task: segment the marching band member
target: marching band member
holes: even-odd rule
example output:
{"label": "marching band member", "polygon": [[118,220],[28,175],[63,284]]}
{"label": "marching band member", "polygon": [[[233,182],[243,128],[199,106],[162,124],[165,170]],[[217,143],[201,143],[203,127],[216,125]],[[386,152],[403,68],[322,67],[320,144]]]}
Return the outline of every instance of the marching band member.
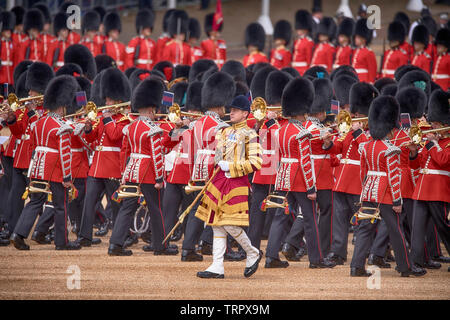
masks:
{"label": "marching band member", "polygon": [[210,13],[205,16],[204,25],[204,30],[208,37],[208,39],[203,40],[201,43],[201,47],[203,51],[203,59],[209,59],[214,60],[220,71],[226,60],[226,50],[227,48],[225,40],[219,38],[223,28],[223,22],[217,25],[217,21],[214,21],[215,17],[215,13]]}
{"label": "marching band member", "polygon": [[16,19],[15,24],[14,30],[12,36],[13,43],[14,47],[19,48],[19,44],[21,43],[23,39],[25,39],[27,35],[24,31],[24,23],[23,23],[26,10],[21,6],[16,6],[11,9],[11,12],[15,13],[14,14]]}
{"label": "marching band member", "polygon": [[44,19],[43,15],[39,9],[31,9],[27,10],[24,16],[24,30],[26,37],[22,39],[18,45],[19,51],[17,58],[17,64],[23,60],[40,61],[45,61],[45,57],[43,56],[44,50],[43,43],[40,37],[40,33],[42,32],[44,23]]}
{"label": "marching band member", "polygon": [[[99,120],[93,123],[89,121],[86,122],[85,131],[86,142],[95,143],[95,150],[91,167],[90,168],[86,184],[86,192],[80,229],[77,241],[83,246],[90,246],[101,242],[100,239],[93,239],[92,233],[95,214],[96,205],[103,191],[106,190],[106,195],[110,199],[114,192],[118,189],[121,176],[120,163],[120,157],[122,141],[123,137],[122,130],[129,122],[128,117],[120,113],[112,113],[113,109],[104,112]],[[106,105],[112,105],[130,100],[131,92],[131,88],[128,80],[124,74],[117,68],[108,68],[104,72],[100,80],[101,92],[102,98],[106,100]],[[112,217],[113,223],[121,206],[115,201],[111,201]]]}
{"label": "marching band member", "polygon": [[351,46],[351,41],[354,27],[355,23],[353,19],[347,17],[339,24],[337,33],[339,46],[337,48],[336,55],[333,67],[333,69],[336,69],[343,65],[351,65],[352,56],[353,54],[353,50]]}
{"label": "marching band member", "polygon": [[375,55],[373,51],[368,47],[372,39],[372,30],[368,29],[367,24],[367,19],[363,18],[364,19],[359,19],[356,23],[353,37],[356,48],[354,51],[352,59],[352,66],[355,70],[358,76],[360,81],[362,81],[370,83],[374,83],[376,77],[377,69],[376,71],[377,65]]}
{"label": "marching band member", "polygon": [[431,72],[432,64],[432,57],[425,51],[428,47],[429,43],[429,38],[428,29],[423,25],[419,25],[413,29],[412,38],[411,40],[413,45],[414,51],[413,55],[411,58],[411,64],[420,68],[429,74]]}
{"label": "marching band member", "polygon": [[[79,43],[81,39],[81,35],[77,32],[73,31],[77,28],[75,19],[71,19],[72,25],[67,25],[68,29],[69,29],[69,33],[67,41],[68,41],[69,45],[77,44]],[[72,11],[68,10],[70,6],[77,6],[77,3],[69,1],[62,3],[58,11],[68,15],[74,11]]]}
{"label": "marching band member", "polygon": [[189,18],[189,22],[188,33],[187,41],[191,48],[190,50],[191,54],[191,61],[190,65],[191,65],[200,59],[204,59],[203,58],[204,53],[202,48],[198,44],[201,34],[201,29],[200,24],[198,20],[194,18]]}
{"label": "marching band member", "polygon": [[104,18],[105,34],[107,36],[102,47],[102,53],[107,55],[111,57],[115,61],[118,68],[123,72],[127,67],[125,63],[126,61],[126,54],[125,45],[119,41],[119,37],[121,30],[121,19],[119,15],[115,12],[111,12],[106,14]]}
{"label": "marching band member", "polygon": [[155,64],[161,61],[162,60],[162,56],[166,43],[171,39],[170,35],[168,31],[168,25],[171,14],[177,9],[170,9],[168,10],[167,10],[163,17],[162,26],[163,32],[156,42]]}
{"label": "marching band member", "polygon": [[96,39],[101,23],[100,16],[95,10],[90,10],[84,14],[82,21],[82,32],[83,36],[80,41],[80,45],[81,44],[87,47],[94,57],[101,54],[102,46]]}
{"label": "marching band member", "polygon": [[56,38],[51,41],[47,57],[45,55],[45,60],[48,65],[52,66],[55,72],[59,69],[64,65],[64,55],[67,48],[70,45],[68,40],[69,30],[67,27],[67,23],[68,15],[64,13],[60,12],[55,15],[53,22],[54,33]]}
{"label": "marching band member", "polygon": [[14,43],[12,40],[12,33],[14,29],[15,23],[15,18],[14,13],[10,12],[2,12],[0,15],[0,21],[2,21],[1,35],[0,44],[0,83],[5,84],[5,83],[11,86],[14,84],[13,73],[15,67],[16,61],[15,55],[18,54],[17,49],[14,45]]}
{"label": "marching band member", "polygon": [[[70,143],[70,136],[72,128],[64,122],[63,117],[65,113],[65,108],[73,103],[75,94],[79,87],[75,79],[70,76],[63,75],[52,80],[45,91],[44,108],[50,112],[32,125],[32,141],[34,153],[29,171],[31,180],[49,184],[52,196],[55,213],[55,250],[77,250],[81,248],[79,244],[68,241],[67,230],[67,217],[68,189],[72,187],[71,164],[72,157]],[[41,211],[44,204],[47,200],[47,194],[42,192],[30,193],[31,200],[24,209],[11,237],[11,241],[18,250],[29,250],[29,246],[24,241],[28,236],[37,216]]]}
{"label": "marching band member", "polygon": [[50,12],[48,6],[43,2],[39,2],[35,4],[34,3],[33,8],[39,9],[43,15],[44,19],[44,23],[42,33],[41,31],[40,37],[43,43],[43,57],[47,57],[51,44],[52,40],[56,38],[51,34],[50,29],[52,21]]}
{"label": "marching band member", "polygon": [[172,40],[167,41],[164,47],[160,56],[160,60],[165,60],[171,62],[174,66],[179,64],[190,65],[191,63],[191,57],[190,46],[185,42],[186,36],[188,29],[189,20],[188,16],[186,12],[182,10],[177,10],[172,13],[168,21],[168,30]]}
{"label": "marching band member", "polygon": [[388,29],[388,38],[390,49],[386,50],[383,55],[382,67],[381,74],[382,77],[390,78],[394,78],[394,73],[397,68],[403,65],[408,64],[409,57],[407,52],[400,48],[400,44],[405,40],[406,31],[402,23],[394,21],[395,22],[390,23]]}
{"label": "marching band member", "polygon": [[94,37],[94,41],[98,46],[102,47],[107,37],[105,34],[105,29],[103,21],[106,14],[106,9],[102,6],[97,6],[92,9],[99,14],[100,18],[100,23],[99,28],[97,33]]}
{"label": "marching band member", "polygon": [[265,37],[266,37],[264,29],[259,23],[252,23],[247,26],[245,33],[245,44],[249,53],[243,57],[243,63],[244,67],[248,67],[250,65],[264,62],[265,63],[269,62],[267,58],[263,52],[265,44]]}
{"label": "marching band member", "polygon": [[295,26],[297,39],[294,43],[294,46],[292,62],[292,67],[296,69],[301,75],[308,69],[311,62],[314,45],[314,41],[310,37],[312,30],[313,26],[313,22],[311,14],[307,11],[302,9],[297,11],[295,17]]}
{"label": "marching band member", "polygon": [[436,36],[436,43],[437,57],[434,64],[433,69],[432,75],[432,80],[441,87],[444,91],[450,89],[450,52],[449,54],[450,46],[450,29],[440,29]]}
{"label": "marching band member", "polygon": [[136,32],[139,35],[131,39],[126,48],[126,69],[134,66],[138,68],[151,70],[155,63],[156,44],[150,37],[152,33],[155,17],[153,11],[147,9],[143,9],[138,12],[136,16]]}
{"label": "marching band member", "polygon": [[252,245],[246,233],[242,228],[249,225],[248,209],[248,201],[249,189],[248,174],[260,169],[262,161],[260,145],[257,140],[257,135],[255,131],[247,127],[246,119],[250,112],[250,101],[244,96],[240,95],[233,99],[230,105],[231,109],[230,116],[232,126],[222,129],[216,133],[216,144],[214,163],[220,167],[220,171],[216,174],[208,186],[195,215],[208,225],[212,226],[214,235],[213,242],[213,263],[204,271],[198,272],[197,276],[201,278],[224,278],[224,267],[223,263],[227,240],[227,233],[233,237],[245,251],[247,255],[246,265],[244,276],[248,278],[257,271],[262,255],[259,250]]}
{"label": "marching band member", "polygon": [[274,41],[275,48],[271,50],[270,57],[270,63],[278,69],[280,69],[291,66],[292,56],[291,52],[286,48],[289,44],[292,36],[292,27],[290,23],[286,20],[280,20],[275,24],[273,37]]}
{"label": "marching band member", "polygon": [[318,45],[315,47],[313,55],[311,61],[311,66],[320,66],[324,68],[329,72],[331,72],[336,51],[335,47],[332,43],[336,33],[336,25],[333,19],[329,17],[324,17],[318,25],[316,34],[317,34]]}

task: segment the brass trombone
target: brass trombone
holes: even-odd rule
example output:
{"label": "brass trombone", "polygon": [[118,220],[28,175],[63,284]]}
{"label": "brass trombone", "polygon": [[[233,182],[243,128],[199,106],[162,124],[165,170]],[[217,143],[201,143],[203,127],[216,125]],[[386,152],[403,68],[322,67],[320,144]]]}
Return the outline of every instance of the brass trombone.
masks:
{"label": "brass trombone", "polygon": [[8,111],[12,111],[14,112],[20,109],[22,109],[26,107],[26,102],[31,102],[37,100],[36,103],[41,104],[43,103],[44,95],[33,96],[19,99],[14,93],[10,93],[7,98],[8,104],[9,105],[3,105],[0,109],[0,114],[4,114],[10,112]]}
{"label": "brass trombone", "polygon": [[131,106],[131,102],[129,101],[117,104],[99,107],[97,107],[95,103],[91,101],[89,101],[83,109],[83,110],[76,113],[65,116],[65,118],[81,116],[86,115],[91,120],[95,120],[97,117],[99,112],[103,110],[112,109],[113,109],[118,113],[123,113],[127,107]]}
{"label": "brass trombone", "polygon": [[280,111],[282,110],[281,106],[267,106],[267,105],[266,101],[262,98],[260,97],[256,97],[253,101],[251,105],[251,111],[253,115],[256,120],[261,121],[266,117],[268,111],[282,112]]}
{"label": "brass trombone", "polygon": [[[346,135],[351,129],[352,123],[355,122],[367,122],[369,117],[352,118],[350,113],[348,111],[344,110],[340,110],[338,115],[337,116],[337,124],[335,125],[330,126],[330,127],[335,126],[337,126],[338,130],[338,132],[330,134],[332,135],[330,136],[339,135],[337,134]],[[311,139],[311,141],[320,139],[323,137],[316,137]]]}
{"label": "brass trombone", "polygon": [[[50,186],[49,182],[43,181],[30,181],[29,185],[26,189],[22,197],[23,200],[27,199],[29,194],[32,193],[46,193],[48,196],[48,201],[52,203],[52,191],[50,190]],[[69,203],[78,197],[78,190],[73,186],[74,187],[70,187],[68,192],[69,194]]]}
{"label": "brass trombone", "polygon": [[[184,187],[184,190],[186,194],[190,194],[194,192],[199,191],[203,189],[203,186],[201,186],[195,185],[195,181],[189,181],[187,186]],[[201,180],[197,182],[203,182],[205,181]]]}
{"label": "brass trombone", "polygon": [[139,185],[121,185],[118,190],[118,199],[121,199],[133,197],[138,197],[143,196]]}
{"label": "brass trombone", "polygon": [[[288,208],[288,202],[286,197],[284,196],[269,194],[263,201],[261,208],[261,209],[264,213],[267,209],[272,208],[281,208],[285,210]],[[274,199],[273,198],[282,200],[282,202],[280,203],[275,202],[270,199]]]}

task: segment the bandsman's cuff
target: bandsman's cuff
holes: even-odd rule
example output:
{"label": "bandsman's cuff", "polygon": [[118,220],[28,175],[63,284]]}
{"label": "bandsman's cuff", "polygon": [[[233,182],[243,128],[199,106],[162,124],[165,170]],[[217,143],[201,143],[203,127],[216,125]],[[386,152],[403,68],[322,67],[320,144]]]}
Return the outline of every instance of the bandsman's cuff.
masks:
{"label": "bandsman's cuff", "polygon": [[266,120],[265,124],[267,128],[269,128],[275,124],[276,124],[276,121],[273,119],[271,119],[267,121]]}
{"label": "bandsman's cuff", "polygon": [[358,129],[358,130],[352,132],[352,135],[355,140],[363,133],[362,129]]}
{"label": "bandsman's cuff", "polygon": [[428,149],[426,150],[429,150],[433,147],[435,146],[434,142],[430,141],[424,146]]}
{"label": "bandsman's cuff", "polygon": [[104,125],[106,125],[112,122],[113,122],[113,121],[112,117],[107,117],[102,119]]}

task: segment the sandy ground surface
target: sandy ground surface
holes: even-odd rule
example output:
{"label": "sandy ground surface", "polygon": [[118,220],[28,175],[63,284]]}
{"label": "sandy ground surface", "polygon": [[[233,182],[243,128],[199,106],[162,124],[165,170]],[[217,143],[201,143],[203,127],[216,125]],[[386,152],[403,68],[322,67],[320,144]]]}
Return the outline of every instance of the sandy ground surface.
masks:
{"label": "sandy ground surface", "polygon": [[[142,251],[143,242],[133,246],[133,255],[129,257],[108,257],[107,252],[107,241],[109,234],[98,247],[84,248],[80,251],[71,251],[63,252],[55,251],[53,245],[38,245],[29,239],[27,243],[31,245],[31,251],[18,251],[12,246],[0,248],[0,299],[161,299],[165,300],[180,299],[206,300],[215,299],[245,299],[280,300],[317,299],[370,299],[450,299],[450,275],[445,264],[440,270],[429,270],[426,276],[419,278],[401,278],[393,268],[381,270],[380,289],[367,289],[367,278],[350,278],[349,273],[349,262],[343,266],[338,266],[333,269],[309,269],[306,256],[299,262],[294,262],[286,269],[267,269],[263,267],[264,257],[256,274],[247,280],[243,275],[245,262],[225,262],[225,279],[210,280],[196,278],[196,272],[206,269],[212,261],[212,256],[205,256],[203,262],[180,262],[180,256],[157,256]],[[80,270],[80,289],[68,289],[68,283],[73,284],[72,271],[75,265]],[[354,247],[349,244],[349,259]],[[266,240],[261,248],[265,250]]]}

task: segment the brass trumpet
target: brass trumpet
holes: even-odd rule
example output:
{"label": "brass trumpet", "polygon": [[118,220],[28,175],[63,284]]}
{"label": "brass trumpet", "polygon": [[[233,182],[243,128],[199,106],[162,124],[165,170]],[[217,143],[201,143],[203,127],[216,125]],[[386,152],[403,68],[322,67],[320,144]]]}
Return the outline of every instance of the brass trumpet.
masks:
{"label": "brass trumpet", "polygon": [[[337,135],[340,134],[344,136],[351,130],[352,123],[355,122],[367,122],[369,117],[352,118],[350,113],[348,111],[344,110],[340,110],[338,115],[337,116],[336,121],[337,119],[337,123],[336,125],[332,125],[329,127],[336,126],[338,127],[338,132],[331,134],[331,136]],[[312,138],[311,141],[320,139],[323,137],[315,137],[317,138]]]}
{"label": "brass trumpet", "polygon": [[174,103],[170,108],[169,106],[169,111],[167,115],[163,115],[166,116],[169,120],[169,121],[173,123],[177,121],[177,119],[181,118],[181,116],[194,117],[202,117],[205,115],[198,113],[193,113],[182,111],[181,110],[180,106],[176,103]]}
{"label": "brass trumpet", "polygon": [[281,106],[267,106],[267,105],[266,101],[262,98],[260,97],[256,97],[253,101],[251,105],[251,111],[253,115],[256,120],[261,121],[266,117],[268,111],[282,112],[280,111],[282,110]]}
{"label": "brass trumpet", "polygon": [[114,109],[116,113],[124,113],[125,109],[131,105],[131,102],[129,101],[117,104],[99,107],[97,107],[95,103],[91,101],[89,101],[83,109],[83,110],[76,113],[65,116],[65,118],[72,117],[82,116],[85,115],[91,120],[95,120],[97,117],[99,112],[103,110],[112,109]]}
{"label": "brass trumpet", "polygon": [[[261,209],[263,211],[265,211],[270,208],[281,208],[285,210],[285,212],[288,207],[288,202],[286,198],[286,197],[278,195],[269,194],[263,201]],[[273,198],[282,200],[282,203],[278,203],[270,200],[273,199]]]}
{"label": "brass trumpet", "polygon": [[[350,221],[352,225],[356,225],[359,220],[369,220],[373,224],[377,219],[380,220],[382,219],[380,215],[380,211],[379,208],[365,207],[361,207],[352,217]],[[369,211],[371,213],[364,212],[361,210]]]}
{"label": "brass trumpet", "polygon": [[[195,183],[195,181],[189,181],[188,185],[184,187],[184,190],[186,194],[190,194],[194,192],[202,190],[204,186],[197,186],[193,183]],[[205,181],[201,180],[197,182],[203,182]]]}
{"label": "brass trumpet", "polygon": [[[50,190],[50,186],[49,182],[41,181],[30,181],[29,185],[22,196],[23,201],[24,200],[28,198],[29,193],[46,193],[48,196],[48,201],[52,203],[52,191]],[[68,197],[69,203],[78,197],[78,190],[73,186],[69,188],[68,193]]]}
{"label": "brass trumpet", "polygon": [[450,131],[450,126],[440,128],[425,130],[421,130],[419,126],[415,125],[410,128],[409,135],[411,139],[414,144],[419,144],[424,141],[423,140],[423,136],[429,133],[435,133],[439,132]]}
{"label": "brass trumpet", "polygon": [[133,197],[139,197],[143,195],[139,186],[137,185],[121,185],[118,190],[118,199],[121,199]]}
{"label": "brass trumpet", "polygon": [[8,103],[8,107],[7,105],[3,105],[0,109],[0,114],[4,114],[9,112],[10,110],[14,112],[20,109],[22,109],[26,107],[26,102],[36,101],[37,104],[41,104],[43,103],[44,95],[33,96],[25,98],[19,99],[14,93],[10,93],[7,98]]}

